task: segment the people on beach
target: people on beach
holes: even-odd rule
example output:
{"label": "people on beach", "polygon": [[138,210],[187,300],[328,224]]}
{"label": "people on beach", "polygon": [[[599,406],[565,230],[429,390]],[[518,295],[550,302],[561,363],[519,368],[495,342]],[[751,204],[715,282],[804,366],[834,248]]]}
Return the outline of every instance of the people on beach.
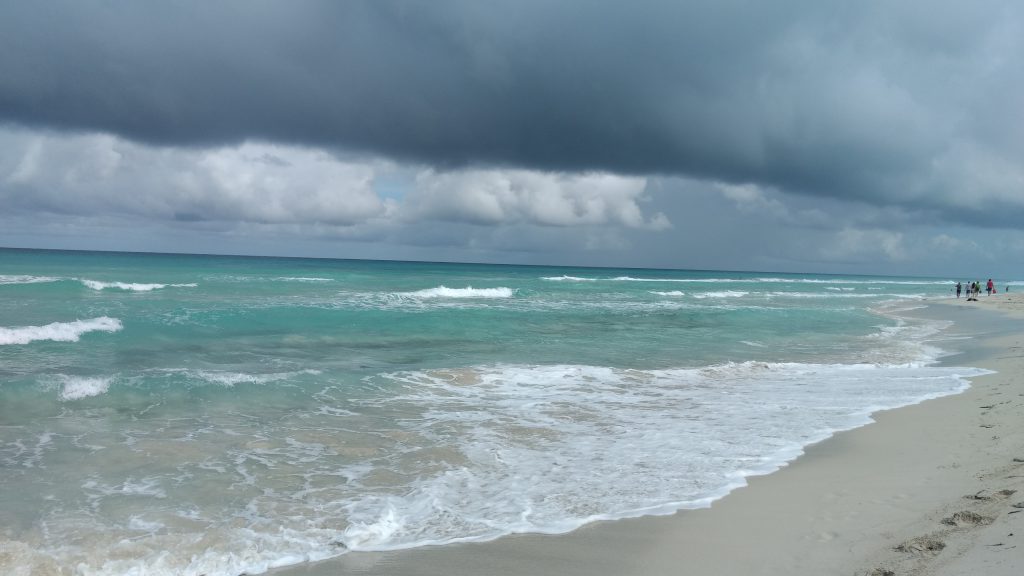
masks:
{"label": "people on beach", "polygon": [[[980,294],[983,283],[980,281],[974,281],[963,283],[957,281],[954,289],[958,299],[963,292],[968,301],[976,300]],[[998,288],[993,279],[989,278],[984,284],[985,293],[990,296],[998,294]],[[1008,284],[1003,292],[1009,292],[1009,284]]]}
{"label": "people on beach", "polygon": [[968,283],[966,287],[967,295],[967,301],[977,301],[977,295],[980,290],[980,283],[976,281],[973,281]]}

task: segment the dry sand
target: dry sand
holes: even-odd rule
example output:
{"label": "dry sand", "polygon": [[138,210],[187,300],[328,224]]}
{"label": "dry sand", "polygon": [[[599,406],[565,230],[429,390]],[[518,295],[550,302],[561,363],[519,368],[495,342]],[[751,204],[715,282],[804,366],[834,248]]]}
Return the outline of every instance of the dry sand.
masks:
{"label": "dry sand", "polygon": [[947,365],[980,366],[998,373],[975,378],[968,392],[874,415],[876,423],[839,435],[809,448],[804,456],[774,474],[757,478],[705,510],[682,511],[672,516],[599,523],[562,536],[525,535],[506,537],[490,543],[464,544],[385,553],[352,553],[330,561],[274,572],[279,576],[352,574],[402,576],[427,575],[631,576],[670,575],[851,575],[1004,576],[1024,574],[1024,295],[1003,294],[968,303],[963,300],[937,301],[914,314],[956,322],[945,336],[962,337],[954,345],[965,352],[945,359]]}

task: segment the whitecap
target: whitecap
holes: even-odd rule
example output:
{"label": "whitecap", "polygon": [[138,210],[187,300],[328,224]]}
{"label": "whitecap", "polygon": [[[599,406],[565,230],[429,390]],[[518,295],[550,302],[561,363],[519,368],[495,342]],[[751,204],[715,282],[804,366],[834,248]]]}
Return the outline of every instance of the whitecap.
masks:
{"label": "whitecap", "polygon": [[733,298],[746,296],[750,293],[743,291],[737,291],[728,290],[724,291],[715,291],[698,294],[694,294],[693,296],[698,299],[713,298]]}
{"label": "whitecap", "polygon": [[595,282],[599,280],[592,278],[579,277],[575,276],[564,275],[562,276],[546,277],[542,277],[541,280],[552,281],[560,281],[583,282]]}
{"label": "whitecap", "polygon": [[0,275],[0,285],[9,284],[29,284],[55,282],[62,280],[59,278],[42,276],[20,275]]}
{"label": "whitecap", "polygon": [[277,281],[290,282],[303,282],[307,283],[322,282],[332,282],[333,280],[329,278],[315,277],[276,277],[271,280]]}
{"label": "whitecap", "polygon": [[105,282],[86,279],[80,279],[80,282],[87,287],[97,291],[107,289],[115,289],[129,291],[138,291],[143,292],[166,288],[167,287],[197,287],[197,283],[182,283],[172,284],[150,283]]}
{"label": "whitecap", "polygon": [[609,279],[612,281],[623,282],[679,282],[688,283],[699,282],[703,283],[726,282],[733,282],[736,280],[712,279],[682,279],[660,278],[650,278],[623,276],[620,276]]}
{"label": "whitecap", "polygon": [[9,328],[0,327],[0,345],[22,345],[37,341],[77,342],[82,334],[94,331],[117,332],[123,328],[120,320],[104,316],[85,320],[78,320],[71,322],[56,322],[41,326],[29,326]]}
{"label": "whitecap", "polygon": [[399,293],[399,295],[404,296],[424,299],[429,298],[449,298],[453,299],[464,298],[510,298],[515,295],[515,290],[507,287],[485,288],[474,288],[470,286],[465,288],[449,288],[443,285],[438,287],[411,292]]}
{"label": "whitecap", "polygon": [[86,377],[64,376],[64,380],[63,387],[60,393],[60,399],[66,401],[71,401],[100,395],[108,391],[111,380],[109,377]]}

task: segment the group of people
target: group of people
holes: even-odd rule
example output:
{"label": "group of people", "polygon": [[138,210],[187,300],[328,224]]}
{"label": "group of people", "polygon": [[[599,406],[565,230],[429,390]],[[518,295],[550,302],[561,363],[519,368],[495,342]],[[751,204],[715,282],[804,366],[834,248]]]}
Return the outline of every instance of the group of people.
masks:
{"label": "group of people", "polygon": [[[966,288],[966,295],[968,300],[976,300],[981,290],[981,283],[977,281],[969,283]],[[998,292],[992,279],[990,278],[987,282],[985,288],[986,293],[990,296]],[[961,294],[965,287],[958,281],[955,288],[957,298],[960,298]]]}

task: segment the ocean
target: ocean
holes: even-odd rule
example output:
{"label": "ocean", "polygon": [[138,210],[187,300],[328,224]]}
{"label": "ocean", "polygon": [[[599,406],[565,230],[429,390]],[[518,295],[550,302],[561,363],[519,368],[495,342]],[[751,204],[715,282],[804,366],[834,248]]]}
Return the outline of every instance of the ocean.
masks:
{"label": "ocean", "polygon": [[963,391],[979,369],[938,365],[938,359],[957,346],[943,324],[903,316],[926,299],[950,296],[956,279],[530,266],[17,250],[0,250],[0,574],[231,576],[346,554],[499,538],[512,533],[564,533],[591,522],[706,507],[755,475],[770,473],[799,456],[805,447],[835,433],[870,423],[870,413]]}

